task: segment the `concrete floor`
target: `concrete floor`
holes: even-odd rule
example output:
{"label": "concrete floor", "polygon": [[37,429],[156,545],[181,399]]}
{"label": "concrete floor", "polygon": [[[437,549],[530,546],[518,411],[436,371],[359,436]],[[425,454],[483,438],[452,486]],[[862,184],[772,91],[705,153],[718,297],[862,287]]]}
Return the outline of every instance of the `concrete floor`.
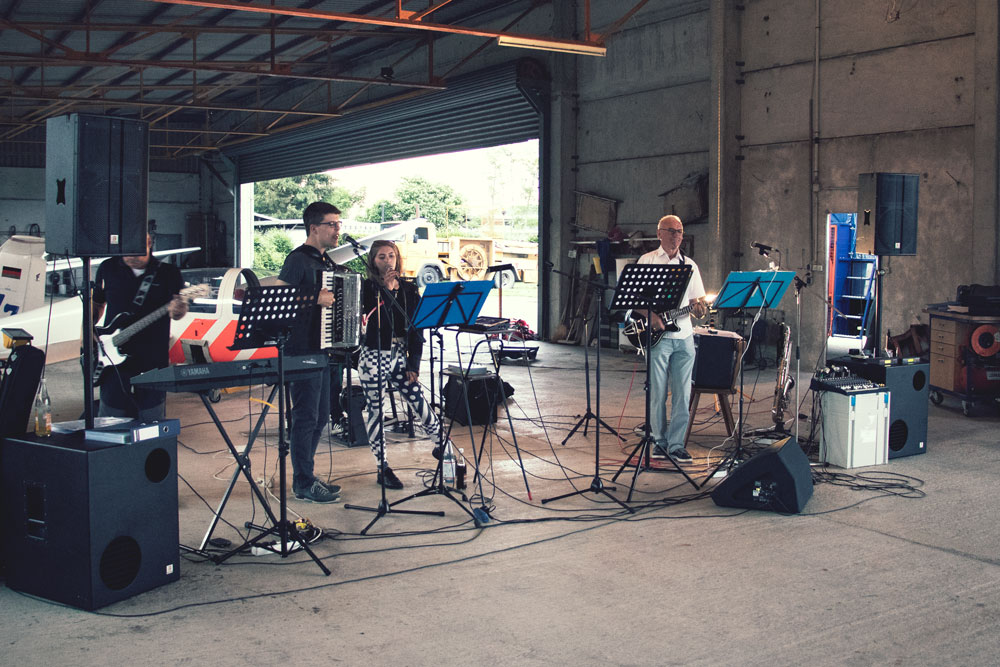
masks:
{"label": "concrete floor", "polygon": [[[1000,466],[995,409],[967,419],[953,400],[929,408],[929,453],[847,473],[878,472],[865,489],[820,482],[802,515],[722,509],[674,472],[643,471],[638,477],[631,515],[607,498],[587,494],[543,505],[539,500],[589,486],[594,470],[594,432],[558,444],[586,408],[582,348],[543,344],[536,363],[503,365],[503,376],[517,390],[509,405],[531,488],[530,502],[502,414],[484,487],[493,521],[477,530],[458,507],[441,496],[417,499],[404,508],[446,511],[445,517],[392,515],[380,519],[365,538],[357,534],[373,516],[338,505],[318,506],[291,500],[288,507],[328,533],[312,547],[333,572],[327,578],[307,556],[236,556],[221,564],[186,555],[180,580],[88,614],[0,588],[0,663],[11,665],[72,664],[235,664],[321,663],[417,665],[463,664],[770,665],[995,664],[1000,646],[1000,538],[995,527]],[[231,459],[195,395],[169,395],[168,412],[183,423],[178,457],[181,543],[193,546],[200,541],[213,514],[194,491],[215,507],[233,471]],[[643,410],[642,380],[634,355],[603,351],[600,415],[634,442]],[[343,485],[346,502],[374,506],[379,498],[370,451],[322,443],[316,471]],[[408,490],[389,492],[390,501],[420,488],[418,474],[434,465],[428,442],[394,437],[389,455]],[[689,470],[700,479],[724,438],[721,421],[710,406],[699,413]],[[75,418],[81,410],[79,370],[70,361],[48,369],[58,419]],[[745,376],[749,426],[769,426],[774,369]],[[250,413],[261,410],[245,391],[225,396],[217,408],[234,440],[246,439]],[[273,474],[276,463],[276,423],[254,447],[255,475]],[[222,517],[236,526],[251,518],[249,486],[241,480]],[[608,481],[627,452],[606,432],[600,436],[603,478]],[[876,488],[890,476],[920,488],[916,493]],[[222,524],[214,535],[240,542],[238,531]],[[470,453],[469,431],[454,431],[455,440]],[[621,477],[615,495],[624,499],[630,477]],[[812,395],[803,392],[806,413]]]}

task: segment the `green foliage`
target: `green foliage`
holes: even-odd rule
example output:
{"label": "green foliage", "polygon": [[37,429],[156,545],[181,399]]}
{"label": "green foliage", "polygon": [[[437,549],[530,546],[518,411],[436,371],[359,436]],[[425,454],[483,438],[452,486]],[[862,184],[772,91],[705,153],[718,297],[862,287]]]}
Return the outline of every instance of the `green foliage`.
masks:
{"label": "green foliage", "polygon": [[304,176],[277,179],[255,183],[254,189],[254,208],[255,212],[281,219],[298,219],[309,204],[318,201],[325,201],[345,212],[365,200],[365,188],[353,192],[335,184],[335,179],[326,174],[312,174]]}
{"label": "green foliage", "polygon": [[260,272],[277,273],[281,268],[286,256],[294,249],[293,243],[285,231],[278,229],[273,229],[263,233],[255,232],[254,237],[254,269]]}
{"label": "green foliage", "polygon": [[342,265],[345,266],[351,270],[364,276],[367,276],[366,263],[367,253],[359,257],[355,257]]}
{"label": "green foliage", "polygon": [[459,221],[464,219],[466,214],[466,206],[462,197],[449,185],[430,182],[421,177],[406,177],[395,193],[395,201],[384,200],[377,202],[369,208],[361,219],[370,222],[380,222],[384,220],[407,220],[416,217],[419,207],[419,215],[425,218],[439,229],[446,229],[450,221]]}

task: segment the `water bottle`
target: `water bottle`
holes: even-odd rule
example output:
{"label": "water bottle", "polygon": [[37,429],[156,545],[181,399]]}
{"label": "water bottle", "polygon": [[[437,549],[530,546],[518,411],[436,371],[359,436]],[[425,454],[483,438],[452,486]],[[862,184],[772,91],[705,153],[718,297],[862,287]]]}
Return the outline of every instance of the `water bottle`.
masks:
{"label": "water bottle", "polygon": [[466,461],[464,455],[464,449],[459,448],[458,452],[456,470],[456,489],[466,489],[466,474],[467,470]]}
{"label": "water bottle", "polygon": [[451,441],[446,443],[442,457],[442,471],[443,481],[446,486],[454,486],[456,479],[456,459],[454,450]]}
{"label": "water bottle", "polygon": [[34,402],[35,420],[34,431],[37,436],[46,437],[51,435],[52,418],[51,413],[51,401],[44,378],[41,378]]}

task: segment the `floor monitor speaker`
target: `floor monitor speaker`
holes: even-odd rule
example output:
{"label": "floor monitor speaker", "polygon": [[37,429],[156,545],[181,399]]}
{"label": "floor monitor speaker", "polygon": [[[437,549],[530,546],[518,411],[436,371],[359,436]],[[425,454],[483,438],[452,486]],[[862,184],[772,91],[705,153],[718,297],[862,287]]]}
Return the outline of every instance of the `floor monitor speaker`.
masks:
{"label": "floor monitor speaker", "polygon": [[784,513],[800,513],[814,492],[809,461],[794,437],[788,437],[768,449],[757,454],[733,470],[712,492],[713,501],[719,506],[772,511]]}
{"label": "floor monitor speaker", "polygon": [[5,438],[0,451],[3,503],[7,510],[4,526],[8,587],[90,611],[179,579],[179,551],[176,436],[157,437],[130,444],[122,444],[84,440],[82,432],[38,437],[32,435]]}
{"label": "floor monitor speaker", "polygon": [[888,358],[877,358],[864,360],[842,359],[837,363],[842,363],[856,375],[883,385],[890,394],[888,445],[888,459],[925,453],[927,449],[929,382],[930,364],[915,358],[892,359]]}
{"label": "floor monitor speaker", "polygon": [[45,235],[47,252],[59,256],[107,256],[144,255],[146,250],[148,175],[148,126],[145,122],[105,116],[71,114],[49,119],[46,123],[46,216]]}

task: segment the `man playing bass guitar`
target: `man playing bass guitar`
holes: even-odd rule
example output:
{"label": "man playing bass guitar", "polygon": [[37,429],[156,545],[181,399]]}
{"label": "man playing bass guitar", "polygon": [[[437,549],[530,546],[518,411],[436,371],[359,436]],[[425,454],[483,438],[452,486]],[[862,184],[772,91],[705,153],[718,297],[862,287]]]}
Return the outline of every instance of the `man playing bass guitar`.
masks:
{"label": "man playing bass guitar", "polygon": [[[187,300],[179,296],[183,283],[179,269],[175,266],[163,263],[151,256],[153,237],[147,234],[147,254],[140,256],[112,257],[106,260],[98,267],[93,294],[93,322],[98,322],[107,309],[107,322],[121,313],[133,313],[137,319],[167,304],[166,314],[172,319],[180,319],[188,310]],[[143,372],[168,366],[170,327],[169,319],[163,317],[150,324],[142,334],[134,337],[125,347],[126,359],[120,366],[116,366],[108,379],[101,386],[99,416],[131,417],[146,423],[164,418],[165,392],[131,386],[130,379]]]}
{"label": "man playing bass guitar", "polygon": [[[663,457],[669,454],[677,463],[692,463],[692,458],[685,448],[684,439],[688,422],[692,375],[695,353],[691,315],[702,319],[707,313],[704,287],[698,266],[680,251],[683,234],[683,223],[676,215],[666,215],[658,221],[657,232],[660,247],[639,257],[638,264],[687,264],[692,266],[691,278],[680,303],[688,305],[690,313],[680,313],[673,323],[667,322],[657,313],[639,309],[633,312],[649,320],[653,333],[660,333],[657,341],[652,344],[650,354],[650,432],[655,441],[653,455]],[[672,407],[668,426],[666,418],[666,402],[668,385],[670,390]]]}

